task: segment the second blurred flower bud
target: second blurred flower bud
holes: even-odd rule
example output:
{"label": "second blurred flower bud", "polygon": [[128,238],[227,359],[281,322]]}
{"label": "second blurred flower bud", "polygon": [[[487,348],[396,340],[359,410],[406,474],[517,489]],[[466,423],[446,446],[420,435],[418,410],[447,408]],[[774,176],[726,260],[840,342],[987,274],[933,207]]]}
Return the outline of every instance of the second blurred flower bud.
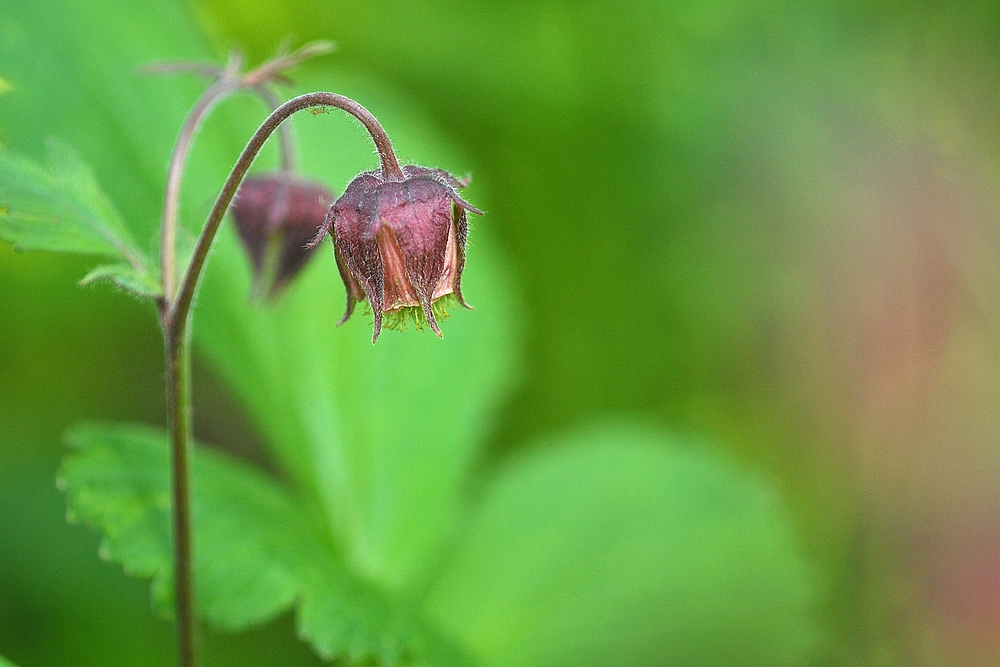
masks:
{"label": "second blurred flower bud", "polygon": [[255,295],[276,298],[307,263],[315,249],[308,246],[322,225],[325,217],[334,200],[332,193],[324,185],[284,173],[247,177],[241,186],[232,210],[238,232],[253,267]]}

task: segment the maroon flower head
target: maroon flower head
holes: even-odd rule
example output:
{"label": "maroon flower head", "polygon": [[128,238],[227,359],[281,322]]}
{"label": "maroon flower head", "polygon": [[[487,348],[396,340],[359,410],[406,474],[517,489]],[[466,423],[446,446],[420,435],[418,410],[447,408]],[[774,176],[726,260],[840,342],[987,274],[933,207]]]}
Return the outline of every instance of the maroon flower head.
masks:
{"label": "maroon flower head", "polygon": [[282,173],[247,177],[241,186],[232,210],[238,232],[252,264],[256,293],[265,293],[272,298],[278,296],[310,259],[314,251],[310,243],[323,223],[333,198],[329,190],[321,184],[305,180],[286,172]]}
{"label": "maroon flower head", "polygon": [[331,226],[337,263],[347,292],[346,312],[338,324],[349,319],[357,302],[368,298],[374,317],[373,343],[379,337],[385,315],[420,315],[438,336],[442,335],[435,316],[434,302],[450,294],[468,309],[461,292],[461,277],[464,267],[467,236],[467,212],[482,213],[457,194],[456,190],[468,184],[444,171],[415,166],[405,166],[402,181],[386,180],[381,170],[363,173],[354,179],[329,213],[317,241]]}

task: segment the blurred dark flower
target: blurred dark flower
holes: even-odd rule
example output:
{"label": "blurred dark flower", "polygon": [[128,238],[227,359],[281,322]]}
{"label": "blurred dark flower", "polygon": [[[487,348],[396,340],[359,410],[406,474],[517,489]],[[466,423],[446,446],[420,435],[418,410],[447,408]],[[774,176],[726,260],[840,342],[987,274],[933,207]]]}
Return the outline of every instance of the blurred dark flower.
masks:
{"label": "blurred dark flower", "polygon": [[309,245],[323,223],[334,198],[331,192],[321,184],[305,180],[286,172],[247,177],[241,186],[232,210],[238,232],[252,264],[254,273],[254,293],[275,298],[303,268],[315,250]]}
{"label": "blurred dark flower", "polygon": [[354,179],[332,209],[321,234],[332,225],[336,259],[347,293],[347,307],[340,324],[349,318],[357,302],[368,298],[374,317],[373,343],[378,338],[385,318],[386,327],[404,327],[410,318],[420,327],[425,321],[438,336],[442,336],[436,317],[447,317],[442,298],[454,299],[468,309],[461,292],[461,276],[464,268],[467,233],[467,211],[482,213],[458,195],[456,189],[467,186],[467,180],[460,180],[441,170],[407,165],[402,182],[387,180],[381,171],[366,172]]}

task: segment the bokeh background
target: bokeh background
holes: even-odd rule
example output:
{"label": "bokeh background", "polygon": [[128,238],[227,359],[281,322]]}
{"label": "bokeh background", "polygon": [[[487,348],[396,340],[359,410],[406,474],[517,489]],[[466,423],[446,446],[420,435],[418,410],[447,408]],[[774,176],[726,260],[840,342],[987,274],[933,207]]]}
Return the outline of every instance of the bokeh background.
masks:
{"label": "bokeh background", "polygon": [[[774,483],[789,513],[802,554],[817,574],[815,619],[825,638],[805,665],[1000,665],[1000,216],[1000,6],[996,2],[558,1],[423,0],[409,3],[314,0],[198,0],[163,13],[195,22],[200,41],[185,54],[170,53],[171,21],[98,0],[38,5],[0,0],[0,140],[8,148],[38,155],[43,131],[72,125],[79,114],[115,116],[88,85],[86,67],[104,43],[129,44],[137,25],[148,36],[138,52],[162,59],[241,49],[252,63],[268,57],[282,40],[335,39],[340,50],[308,69],[308,82],[362,82],[448,149],[449,168],[475,176],[470,196],[489,210],[473,230],[499,249],[521,352],[518,381],[498,400],[478,469],[483,476],[553,434],[614,417],[697,439]],[[86,260],[19,253],[0,244],[0,652],[21,665],[170,665],[172,628],[150,611],[146,584],[97,559],[97,535],[65,522],[65,502],[53,485],[68,425],[92,417],[163,424],[162,349],[152,310],[108,289],[77,289]],[[207,664],[318,664],[286,615],[268,626],[236,636],[210,634],[204,639]],[[195,385],[198,436],[260,462],[260,438],[223,382],[200,363]],[[102,181],[127,192],[134,156],[100,163],[100,149],[115,137],[70,136],[97,166]],[[21,95],[43,79],[51,92],[33,96],[38,125],[25,124]],[[161,113],[179,123],[200,86],[189,80],[184,97]],[[27,65],[18,56],[26,40],[41,40],[52,49]],[[120,15],[120,24],[87,24],[90,13]],[[115,84],[127,88],[143,78],[128,66]],[[341,303],[340,287],[315,297]]]}

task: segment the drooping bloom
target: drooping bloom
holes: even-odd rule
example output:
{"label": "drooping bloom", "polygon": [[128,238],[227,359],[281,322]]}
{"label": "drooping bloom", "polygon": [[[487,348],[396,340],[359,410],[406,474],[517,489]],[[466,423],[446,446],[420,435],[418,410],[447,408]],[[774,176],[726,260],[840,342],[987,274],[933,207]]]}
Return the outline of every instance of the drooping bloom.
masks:
{"label": "drooping bloom", "polygon": [[354,179],[330,211],[320,235],[332,228],[337,264],[347,292],[346,312],[338,324],[348,320],[358,301],[368,300],[374,317],[373,343],[379,337],[385,315],[406,314],[407,310],[422,316],[437,335],[442,336],[435,314],[434,303],[450,294],[468,309],[461,292],[461,278],[464,267],[468,225],[467,212],[482,213],[457,194],[456,190],[468,184],[441,170],[406,165],[402,181],[386,179],[381,170],[363,173]]}
{"label": "drooping bloom", "polygon": [[306,180],[286,172],[245,178],[232,209],[236,227],[253,267],[255,291],[275,298],[304,267],[314,252],[310,244],[323,223],[334,198],[328,189],[321,184]]}

